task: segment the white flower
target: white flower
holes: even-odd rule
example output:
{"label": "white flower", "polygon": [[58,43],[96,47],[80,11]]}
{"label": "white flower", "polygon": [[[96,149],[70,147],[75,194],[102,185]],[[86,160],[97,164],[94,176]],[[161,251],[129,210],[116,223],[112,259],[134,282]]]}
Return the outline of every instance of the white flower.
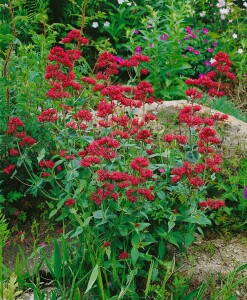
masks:
{"label": "white flower", "polygon": [[129,7],[131,4],[128,0],[118,0],[118,4],[120,5],[126,2]]}
{"label": "white flower", "polygon": [[221,15],[221,19],[224,20],[226,19],[226,16],[225,15]]}
{"label": "white flower", "polygon": [[227,15],[229,13],[229,9],[225,8],[221,8],[220,10],[220,14],[223,15]]}
{"label": "white flower", "polygon": [[243,52],[243,49],[241,47],[240,50],[239,48],[237,52],[240,54],[244,53]]}
{"label": "white flower", "polygon": [[219,0],[217,4],[217,8],[218,6],[219,8],[225,6],[225,4],[226,4],[224,0]]}
{"label": "white flower", "polygon": [[212,64],[217,61],[213,58],[211,58],[210,61],[211,65]]}
{"label": "white flower", "polygon": [[235,40],[238,36],[237,35],[237,34],[234,33],[232,36]]}
{"label": "white flower", "polygon": [[199,15],[201,16],[199,17],[204,17],[206,13],[204,12],[206,11],[202,11]]}
{"label": "white flower", "polygon": [[108,21],[107,20],[104,24],[104,27],[109,27],[110,26],[110,22]]}
{"label": "white flower", "polygon": [[98,22],[93,22],[92,25],[93,28],[97,28],[99,26]]}
{"label": "white flower", "polygon": [[247,7],[247,2],[243,2],[243,6]]}

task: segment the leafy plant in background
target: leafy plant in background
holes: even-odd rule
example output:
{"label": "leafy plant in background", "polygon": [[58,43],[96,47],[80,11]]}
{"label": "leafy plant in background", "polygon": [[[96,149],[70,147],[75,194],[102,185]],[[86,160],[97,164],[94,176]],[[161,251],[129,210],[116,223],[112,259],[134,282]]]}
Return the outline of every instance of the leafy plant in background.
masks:
{"label": "leafy plant in background", "polygon": [[[165,99],[180,98],[184,96],[184,82],[183,71],[191,67],[185,60],[182,55],[183,51],[180,44],[185,35],[184,31],[185,15],[189,12],[182,6],[176,6],[173,1],[172,4],[166,6],[165,14],[160,11],[156,11],[150,6],[148,6],[149,13],[147,17],[143,19],[141,26],[132,30],[128,34],[130,37],[130,48],[132,52],[147,54],[152,59],[152,65],[143,66],[147,68],[146,72],[142,71],[142,76],[147,78],[153,85],[156,92],[156,96]],[[168,15],[167,11],[171,11]]]}
{"label": "leafy plant in background", "polygon": [[3,300],[5,293],[5,286],[6,281],[4,280],[5,274],[5,270],[3,262],[3,249],[10,235],[10,231],[9,231],[7,222],[4,216],[0,210],[0,295]]}

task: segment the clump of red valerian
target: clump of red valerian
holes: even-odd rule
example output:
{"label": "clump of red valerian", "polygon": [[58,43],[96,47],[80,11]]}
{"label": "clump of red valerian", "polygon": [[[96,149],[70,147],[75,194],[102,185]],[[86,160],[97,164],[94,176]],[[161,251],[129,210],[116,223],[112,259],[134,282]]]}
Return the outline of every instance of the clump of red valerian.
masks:
{"label": "clump of red valerian", "polygon": [[201,74],[198,79],[188,79],[184,82],[190,86],[197,86],[200,90],[194,88],[190,88],[186,90],[186,96],[191,100],[195,100],[203,97],[203,92],[206,92],[208,96],[213,97],[221,97],[227,94],[229,90],[229,83],[233,82],[237,79],[235,75],[231,70],[232,63],[227,54],[223,52],[220,52],[215,55],[214,60],[211,66],[215,69],[205,74]]}
{"label": "clump of red valerian", "polygon": [[[193,142],[197,144],[197,150],[200,155],[198,160],[194,163],[188,161],[184,161],[181,166],[173,168],[171,172],[171,181],[174,185],[182,180],[186,181],[188,185],[196,189],[204,186],[207,184],[204,180],[204,176],[205,172],[209,171],[215,173],[220,172],[220,166],[222,162],[222,157],[220,154],[216,153],[215,146],[220,143],[220,139],[215,135],[217,134],[214,128],[215,121],[220,120],[226,120],[228,116],[223,114],[213,114],[208,117],[203,117],[199,115],[200,109],[201,111],[201,106],[197,105],[190,105],[181,109],[179,113],[179,122],[188,126],[189,129],[194,128],[197,133],[197,140]],[[169,143],[176,140],[181,144],[186,144],[186,136],[178,136],[173,134],[169,134],[164,137],[164,140]]]}
{"label": "clump of red valerian", "polygon": [[214,200],[210,198],[208,198],[207,201],[203,201],[199,202],[199,206],[203,208],[218,209],[221,207],[225,206],[225,202],[221,200],[218,199]]}

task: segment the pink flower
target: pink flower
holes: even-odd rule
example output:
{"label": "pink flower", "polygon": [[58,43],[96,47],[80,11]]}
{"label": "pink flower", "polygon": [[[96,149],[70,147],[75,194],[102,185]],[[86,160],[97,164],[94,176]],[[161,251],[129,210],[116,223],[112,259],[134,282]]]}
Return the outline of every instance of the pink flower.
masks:
{"label": "pink flower", "polygon": [[194,50],[193,52],[195,55],[199,55],[200,53],[198,50]]}

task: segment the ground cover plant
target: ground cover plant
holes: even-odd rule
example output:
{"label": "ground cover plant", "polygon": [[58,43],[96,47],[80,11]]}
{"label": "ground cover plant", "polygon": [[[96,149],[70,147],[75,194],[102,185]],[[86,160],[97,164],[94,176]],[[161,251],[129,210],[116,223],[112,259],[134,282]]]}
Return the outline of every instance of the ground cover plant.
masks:
{"label": "ground cover plant", "polygon": [[[48,25],[43,13],[37,21],[43,24],[43,33],[28,32],[27,43],[20,43],[19,22],[25,22],[24,16],[14,19],[18,5],[30,16],[31,10],[20,3],[10,1],[0,8],[9,10],[12,28],[4,28],[14,32],[1,35],[3,46],[1,64],[3,68],[1,102],[1,189],[0,199],[1,209],[5,216],[0,218],[1,235],[0,245],[7,247],[9,234],[6,219],[18,233],[16,241],[25,241],[25,234],[19,229],[21,222],[31,221],[33,234],[37,236],[38,225],[31,218],[30,213],[37,209],[42,217],[56,223],[61,237],[53,240],[53,254],[46,253],[46,242],[36,240],[32,258],[41,255],[41,259],[32,272],[28,266],[28,261],[21,249],[16,259],[15,274],[3,266],[0,252],[0,292],[3,299],[12,299],[28,288],[32,288],[35,299],[108,299],[167,299],[202,299],[207,287],[206,283],[193,291],[189,290],[190,280],[178,275],[170,255],[171,246],[184,253],[195,242],[195,233],[203,234],[205,228],[213,224],[221,226],[226,233],[230,225],[233,232],[240,232],[246,229],[246,189],[246,163],[244,158],[236,176],[234,167],[229,171],[227,161],[223,162],[220,136],[214,126],[228,119],[227,115],[218,113],[209,114],[201,113],[201,106],[195,103],[198,99],[207,98],[209,103],[222,96],[232,96],[231,91],[243,84],[245,77],[242,69],[231,60],[231,55],[221,50],[220,39],[204,26],[193,30],[192,16],[185,18],[192,6],[166,5],[171,13],[170,17],[164,14],[159,0],[151,6],[129,5],[129,1],[117,1],[110,5],[102,0],[102,7],[111,7],[109,22],[100,11],[95,18],[92,2],[86,1],[76,5],[82,8],[79,29],[55,30],[52,24]],[[174,119],[174,124],[158,119],[157,115],[146,110],[149,104],[159,103],[174,96],[187,97],[191,104],[184,107]],[[115,12],[119,5],[124,25],[127,11],[135,11],[138,17],[133,16],[128,20],[131,30],[127,30],[125,39],[120,40],[124,27],[119,25]],[[242,283],[246,278],[234,281],[233,277],[247,267],[243,266],[227,277],[225,289],[234,297],[234,288]],[[105,39],[93,41],[88,38],[99,25],[102,19],[106,23],[100,33],[111,35],[112,40]],[[45,275],[51,280],[54,291],[44,292],[40,283]],[[226,292],[215,287],[214,297],[225,297]],[[86,7],[91,5],[92,15],[86,18]],[[47,266],[49,274],[42,273],[42,264]],[[49,1],[42,6],[36,5],[43,11],[48,7]],[[237,20],[246,21],[242,16],[236,16]],[[89,23],[94,17],[92,27],[88,30]],[[210,42],[214,48],[204,48]],[[238,35],[243,34],[244,30],[239,28]],[[176,31],[171,32],[176,22]],[[202,39],[207,35],[207,43]],[[121,43],[126,44],[121,51]]]}

